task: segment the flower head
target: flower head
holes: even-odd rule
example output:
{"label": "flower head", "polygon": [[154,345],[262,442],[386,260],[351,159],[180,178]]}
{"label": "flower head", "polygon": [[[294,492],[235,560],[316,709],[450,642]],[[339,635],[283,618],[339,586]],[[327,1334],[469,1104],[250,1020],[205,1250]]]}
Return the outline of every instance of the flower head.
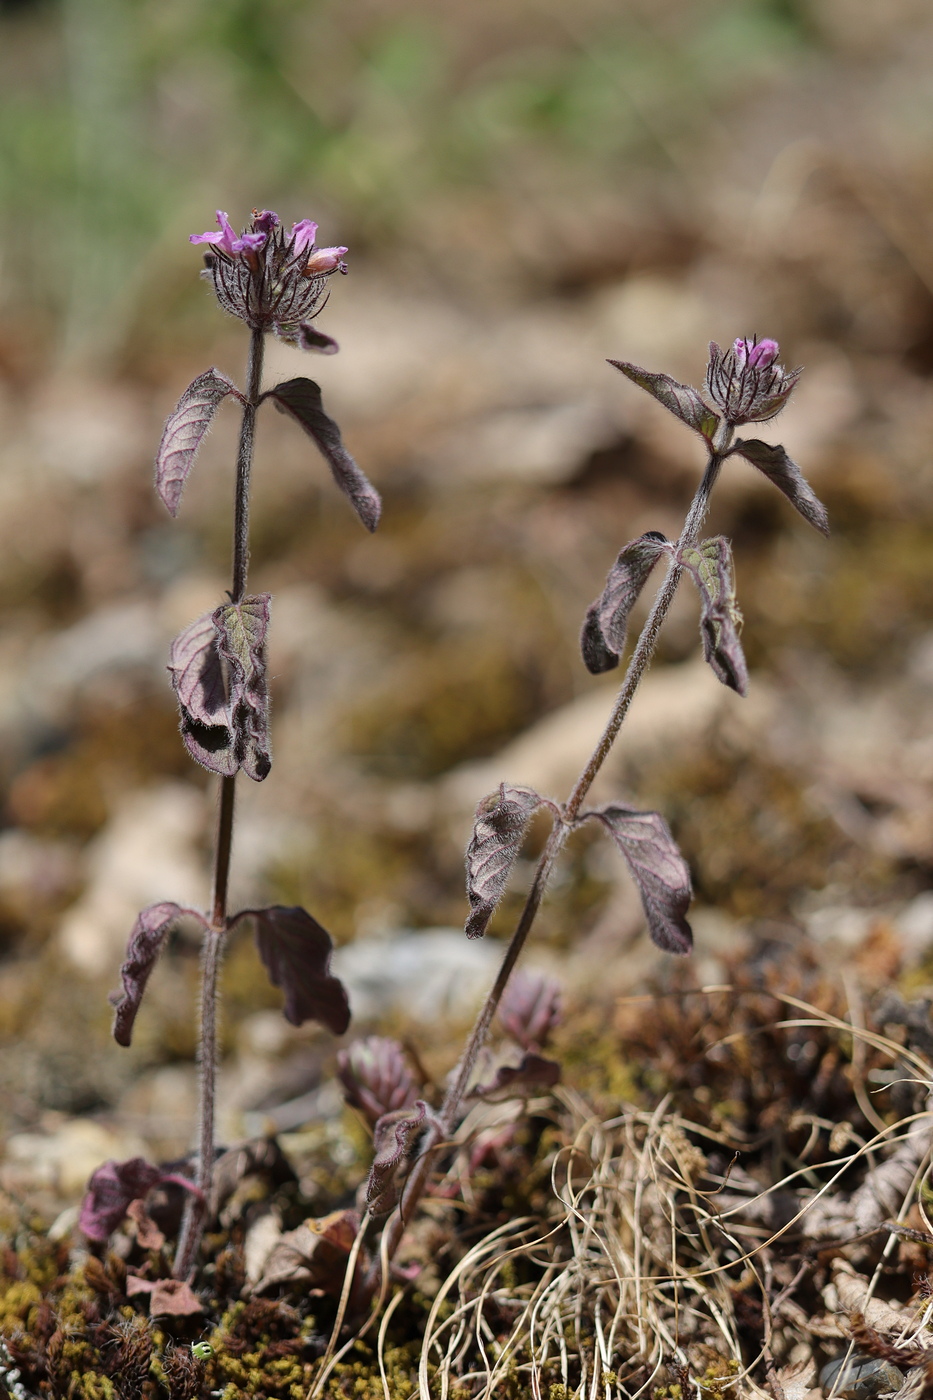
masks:
{"label": "flower head", "polygon": [[775,340],[754,338],[738,338],[730,350],[723,352],[715,342],[710,342],[710,356],[705,383],[707,402],[733,426],[772,419],[782,409],[801,374],[801,369],[787,370],[776,362],[780,347]]}
{"label": "flower head", "polygon": [[191,235],[190,242],[210,245],[205,254],[206,276],[211,278],[220,306],[256,330],[272,330],[278,337],[304,348],[333,353],[336,343],[309,325],[326,302],[326,282],[331,273],[348,271],[342,260],[346,247],[314,248],[318,224],[307,219],[296,222],[287,236],[276,212],[254,210],[251,225],[238,236],[223,211],[216,212],[220,232]]}

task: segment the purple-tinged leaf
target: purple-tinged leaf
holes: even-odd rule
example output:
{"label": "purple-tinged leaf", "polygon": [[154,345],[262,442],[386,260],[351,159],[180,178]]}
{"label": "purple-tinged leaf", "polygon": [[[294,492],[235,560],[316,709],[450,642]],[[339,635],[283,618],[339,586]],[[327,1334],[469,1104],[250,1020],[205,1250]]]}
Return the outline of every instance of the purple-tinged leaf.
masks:
{"label": "purple-tinged leaf", "polygon": [[105,1242],[125,1217],[132,1201],[143,1201],[151,1189],[162,1182],[171,1182],[200,1197],[201,1193],[193,1181],[137,1157],[120,1162],[109,1160],[96,1169],[90,1178],[79,1216],[78,1226],[88,1238],[101,1243]]}
{"label": "purple-tinged leaf", "polygon": [[471,912],[466,922],[465,931],[470,938],[482,937],[505,888],[509,874],[519,851],[529,819],[544,800],[530,788],[508,786],[502,782],[498,791],[483,799],[477,808],[473,831],[466,853],[467,891]]}
{"label": "purple-tinged leaf", "polygon": [[199,447],[210,426],[216,410],[225,397],[232,394],[242,401],[242,396],[231,381],[217,369],[212,368],[196,378],[186,389],[166,423],[156,458],[156,486],[158,493],[172,516],[177,515],[183,489]]}
{"label": "purple-tinged leaf", "polygon": [[607,827],[625,858],[640,893],[652,940],[667,953],[687,954],[692,947],[692,932],[685,918],[692,896],[692,886],[689,870],[662,816],[655,812],[641,812],[619,803],[610,803],[601,808],[584,813],[581,820],[595,817]]}
{"label": "purple-tinged leaf", "polygon": [[386,1214],[394,1208],[400,1196],[407,1162],[426,1124],[428,1111],[425,1101],[419,1100],[409,1109],[402,1109],[383,1115],[376,1124],[374,1130],[374,1157],[366,1189],[366,1204],[373,1215]]}
{"label": "purple-tinged leaf", "polygon": [[690,386],[679,383],[666,374],[650,372],[630,363],[609,359],[609,363],[619,370],[634,383],[645,390],[679,419],[711,443],[720,421],[718,416],[704,402],[697,391]]}
{"label": "purple-tinged leaf", "polygon": [[265,646],[269,623],[271,598],[267,593],[244,598],[241,602],[223,605],[214,611],[213,620],[218,636],[217,650],[229,668],[230,691],[229,712],[234,756],[237,764],[254,781],[262,781],[271,769],[269,730],[269,703],[266,670]]}
{"label": "purple-tinged leaf", "polygon": [[335,339],[317,329],[312,323],[303,323],[299,326],[295,342],[298,348],[308,351],[315,351],[322,354],[331,355],[339,352],[339,346]]}
{"label": "purple-tinged leaf", "polygon": [[545,1046],[554,1027],[559,1023],[561,1015],[561,990],[556,980],[544,974],[529,972],[519,969],[510,977],[498,1007],[497,1016],[502,1029],[525,1051],[539,1051]]}
{"label": "purple-tinged leaf", "polygon": [[323,409],[320,387],[310,379],[299,377],[280,384],[263,395],[263,399],[271,398],[280,411],[290,414],[311,437],[329,465],[337,485],[348,497],[365,527],[372,532],[378,524],[381,512],[381,498],[343,445],[339,427]]}
{"label": "purple-tinged leaf", "polygon": [[[603,592],[588,611],[581,640],[584,662],[592,673],[597,674],[613,668],[624,650],[629,616],[658,558],[669,546],[665,536],[652,531],[626,544],[609,573]],[[607,663],[609,657],[617,658]]]}
{"label": "purple-tinged leaf", "polygon": [[580,638],[581,652],[585,666],[592,675],[603,674],[619,666],[619,656],[607,647],[600,625],[599,615],[601,598],[590,605],[585,616]]}
{"label": "purple-tinged leaf", "polygon": [[300,906],[276,906],[240,911],[230,920],[231,926],[247,916],[254,919],[259,953],[272,983],[285,992],[284,1016],[292,1024],[298,1026],[309,1020],[319,1021],[336,1035],[344,1034],[351,1018],[345,986],[329,972],[333,943],[327,931]]}
{"label": "purple-tinged leaf", "polygon": [[214,620],[214,612],[201,616],[182,631],[172,643],[169,668],[179,704],[181,733],[185,746],[192,758],[208,770],[224,776],[233,776],[238,768],[232,733],[230,708],[227,699],[223,667],[218,648],[218,632]]}
{"label": "purple-tinged leaf", "polygon": [[127,1209],[133,1200],[142,1199],[162,1178],[161,1170],[144,1159],[137,1157],[121,1162],[109,1160],[95,1170],[88,1183],[88,1188],[82,1202],[78,1225],[87,1238],[101,1243],[105,1242],[126,1216]]}
{"label": "purple-tinged leaf", "polygon": [[372,1036],[355,1042],[349,1048],[338,1051],[338,1076],[344,1088],[347,1103],[360,1110],[373,1126],[385,1113],[404,1108],[415,1101],[416,1083],[401,1043],[389,1038]]}
{"label": "purple-tinged leaf", "polygon": [[476,1086],[470,1090],[470,1097],[482,1099],[488,1102],[495,1102],[513,1098],[523,1098],[539,1089],[552,1087],[560,1081],[561,1071],[559,1063],[528,1051],[517,1066],[499,1066],[494,1079],[487,1083]]}
{"label": "purple-tinged leaf", "polygon": [[771,445],[756,439],[746,440],[738,439],[728,456],[739,454],[756,467],[785,495],[804,518],[825,536],[829,536],[829,523],[827,511],[806,480],[799,466],[791,460],[782,446]]}
{"label": "purple-tinged leaf", "polygon": [[194,917],[205,929],[209,926],[203,914],[171,902],[163,902],[148,906],[138,915],[129,939],[125,959],[121,968],[123,993],[115,992],[110,996],[115,1008],[113,1035],[119,1045],[130,1046],[134,1023],[149,978],[171,928],[184,916]]}
{"label": "purple-tinged leaf", "polygon": [[701,633],[705,658],[720,681],[744,697],[748,688],[748,673],[743,651],[739,638],[742,616],[736,603],[731,548],[728,540],[721,535],[702,541],[699,547],[682,550],[679,559],[696,583],[701,599]]}

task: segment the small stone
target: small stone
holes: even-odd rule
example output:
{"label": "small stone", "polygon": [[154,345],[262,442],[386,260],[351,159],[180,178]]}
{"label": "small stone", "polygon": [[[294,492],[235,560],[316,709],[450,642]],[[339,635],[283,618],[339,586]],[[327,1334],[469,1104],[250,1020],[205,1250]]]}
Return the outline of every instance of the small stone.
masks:
{"label": "small stone", "polygon": [[903,1373],[890,1362],[854,1353],[849,1357],[844,1356],[825,1364],[820,1373],[820,1384],[826,1396],[831,1392],[845,1400],[868,1400],[872,1397],[894,1393],[899,1390],[904,1380]]}

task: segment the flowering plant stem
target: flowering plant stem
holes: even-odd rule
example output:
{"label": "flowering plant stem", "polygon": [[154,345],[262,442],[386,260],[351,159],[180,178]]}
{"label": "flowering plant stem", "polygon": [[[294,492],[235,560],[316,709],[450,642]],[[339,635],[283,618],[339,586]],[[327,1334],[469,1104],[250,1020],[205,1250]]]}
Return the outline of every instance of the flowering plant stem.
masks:
{"label": "flowering plant stem", "polygon": [[[220,778],[220,796],[214,865],[212,914],[203,945],[202,964],[199,1059],[199,1121],[197,1182],[201,1196],[191,1196],[187,1205],[174,1266],[174,1277],[186,1279],[193,1267],[208,1210],[214,1156],[215,1094],[218,1053],[218,982],[227,932],[229,874],[231,861],[237,774]],[[245,400],[243,404],[237,458],[235,496],[231,603],[241,602],[246,591],[249,556],[249,522],[250,484],[256,413],[260,395],[266,333],[253,328],[250,341]]]}
{"label": "flowering plant stem", "polygon": [[[412,1213],[427,1185],[435,1156],[453,1130],[479,1056],[501,998],[534,923],[558,857],[578,817],[580,809],[617,736],[639,684],[652,659],[662,627],[684,571],[677,555],[697,543],[708,509],[711,493],[734,434],[731,426],[723,420],[710,449],[705,472],[690,507],[663,582],[637,642],[607,724],[550,833],[537,864],[529,893],[494,983],[478,1015],[442,1106],[425,1136],[422,1151],[412,1167],[400,1207],[387,1225],[381,1254],[388,1262],[393,1258]],[[369,1289],[379,1288],[381,1263],[374,1264]]]}

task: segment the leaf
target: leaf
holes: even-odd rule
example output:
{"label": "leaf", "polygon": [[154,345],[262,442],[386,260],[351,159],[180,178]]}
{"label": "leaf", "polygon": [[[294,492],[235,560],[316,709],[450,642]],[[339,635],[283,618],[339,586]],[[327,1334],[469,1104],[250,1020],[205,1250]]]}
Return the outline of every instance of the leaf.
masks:
{"label": "leaf", "polygon": [[670,953],[687,954],[693,945],[692,931],[684,916],[693,897],[689,870],[662,816],[655,812],[641,812],[619,803],[610,803],[603,807],[583,814],[583,819],[595,817],[607,827],[625,858],[640,893],[651,937],[657,946]]}
{"label": "leaf", "polygon": [[411,1108],[392,1111],[379,1119],[374,1128],[374,1157],[366,1189],[366,1204],[373,1215],[387,1214],[398,1202],[403,1182],[403,1169],[426,1123],[428,1105],[419,1099]]}
{"label": "leaf", "polygon": [[284,1016],[292,1024],[298,1026],[309,1020],[319,1021],[336,1035],[344,1034],[350,1022],[350,1010],[346,990],[341,981],[329,973],[333,942],[328,932],[301,907],[276,905],[265,908],[243,910],[231,919],[231,926],[245,917],[254,918],[259,953],[273,985],[285,991]]}
{"label": "leaf", "polygon": [[791,460],[782,446],[771,445],[756,439],[746,440],[738,439],[728,455],[739,454],[756,467],[787,497],[802,516],[826,537],[830,534],[827,510],[806,481],[799,466]]}
{"label": "leaf", "polygon": [[603,674],[619,666],[619,656],[609,649],[604,639],[599,620],[600,598],[590,605],[585,616],[580,638],[581,651],[584,663],[591,674]]}
{"label": "leaf", "polygon": [[545,801],[530,788],[508,786],[502,782],[498,791],[485,798],[477,808],[473,831],[466,853],[467,894],[471,908],[465,927],[466,936],[473,938],[484,936],[491,916],[504,891],[511,869],[518,854],[530,816]]}
{"label": "leaf", "polygon": [[489,1103],[512,1098],[526,1097],[537,1089],[544,1087],[551,1087],[560,1081],[561,1071],[559,1064],[535,1053],[525,1053],[518,1066],[500,1066],[493,1080],[470,1089],[470,1097],[483,1099]]}
{"label": "leaf", "polygon": [[220,404],[226,396],[232,394],[242,401],[242,397],[231,381],[217,369],[212,368],[196,378],[186,389],[166,423],[156,458],[156,489],[171,515],[176,517],[182,493],[196,454]]}
{"label": "leaf", "polygon": [[265,645],[269,623],[271,598],[267,593],[244,598],[241,602],[223,605],[213,612],[213,623],[218,635],[217,651],[229,667],[230,692],[229,707],[233,752],[236,763],[254,781],[262,781],[271,769],[269,730],[269,702],[267,684]]}
{"label": "leaf", "polygon": [[[594,675],[610,669],[618,664],[617,658],[624,652],[629,615],[659,556],[669,546],[665,537],[657,532],[651,531],[625,545],[611,569],[603,592],[588,611],[581,639],[581,647],[585,664]],[[616,657],[606,665],[607,657]]]}
{"label": "leaf", "polygon": [[693,387],[679,383],[664,373],[652,373],[630,363],[609,359],[609,363],[618,369],[634,383],[645,390],[679,419],[711,443],[720,421],[719,417],[707,406]]}
{"label": "leaf", "polygon": [[405,1107],[414,1101],[416,1084],[402,1045],[392,1038],[371,1036],[354,1042],[349,1048],[338,1051],[338,1077],[343,1087],[347,1103],[360,1110],[373,1126],[385,1113]]}
{"label": "leaf", "polygon": [[561,990],[558,982],[545,974],[530,972],[519,969],[511,975],[499,1003],[497,1015],[500,1026],[524,1051],[538,1051],[543,1048],[561,1017]]}
{"label": "leaf", "polygon": [[222,776],[233,776],[238,768],[231,729],[231,714],[227,699],[223,667],[218,646],[218,632],[212,611],[196,619],[175,638],[171,646],[169,667],[180,710],[182,739],[189,753],[203,767]]}
{"label": "leaf", "polygon": [[[339,1298],[345,1280],[348,1260],[360,1228],[360,1219],[356,1211],[341,1208],[324,1217],[307,1219],[296,1228],[273,1237],[268,1251],[254,1263],[251,1278],[248,1264],[248,1280],[253,1283],[253,1293],[258,1294],[273,1288],[299,1288],[305,1296],[314,1288]],[[250,1260],[250,1237],[259,1225],[258,1220],[247,1235],[246,1256]],[[369,1258],[363,1249],[360,1260],[361,1264]]]}
{"label": "leaf", "polygon": [[78,1224],[82,1232],[90,1239],[101,1243],[105,1242],[126,1216],[127,1209],[132,1201],[142,1199],[163,1177],[162,1170],[139,1156],[122,1162],[109,1160],[96,1169],[89,1180],[87,1191],[82,1202]]}
{"label": "leaf", "polygon": [[181,1317],[201,1315],[204,1311],[203,1304],[185,1280],[169,1278],[157,1280],[150,1294],[150,1315],[154,1317],[164,1315]]}
{"label": "leaf", "polygon": [[280,410],[291,415],[313,440],[329,465],[337,486],[348,496],[364,526],[372,532],[377,528],[381,512],[381,498],[343,445],[339,427],[323,410],[320,387],[310,379],[299,377],[280,384],[265,393],[262,398],[271,398]]}
{"label": "leaf", "polygon": [[728,540],[721,535],[702,541],[698,548],[684,549],[678,558],[696,582],[701,601],[701,632],[705,658],[721,682],[744,696],[748,688],[748,673],[739,634],[742,618],[735,596],[731,548]]}
{"label": "leaf", "polygon": [[171,902],[152,904],[139,913],[130,935],[125,959],[121,968],[123,993],[113,993],[110,998],[115,1007],[113,1035],[119,1045],[130,1046],[134,1023],[148,980],[172,926],[183,916],[194,917],[205,929],[209,926],[203,914]]}
{"label": "leaf", "polygon": [[319,330],[310,323],[300,323],[295,341],[299,349],[316,351],[321,354],[330,355],[337,353],[340,345],[333,338]]}

